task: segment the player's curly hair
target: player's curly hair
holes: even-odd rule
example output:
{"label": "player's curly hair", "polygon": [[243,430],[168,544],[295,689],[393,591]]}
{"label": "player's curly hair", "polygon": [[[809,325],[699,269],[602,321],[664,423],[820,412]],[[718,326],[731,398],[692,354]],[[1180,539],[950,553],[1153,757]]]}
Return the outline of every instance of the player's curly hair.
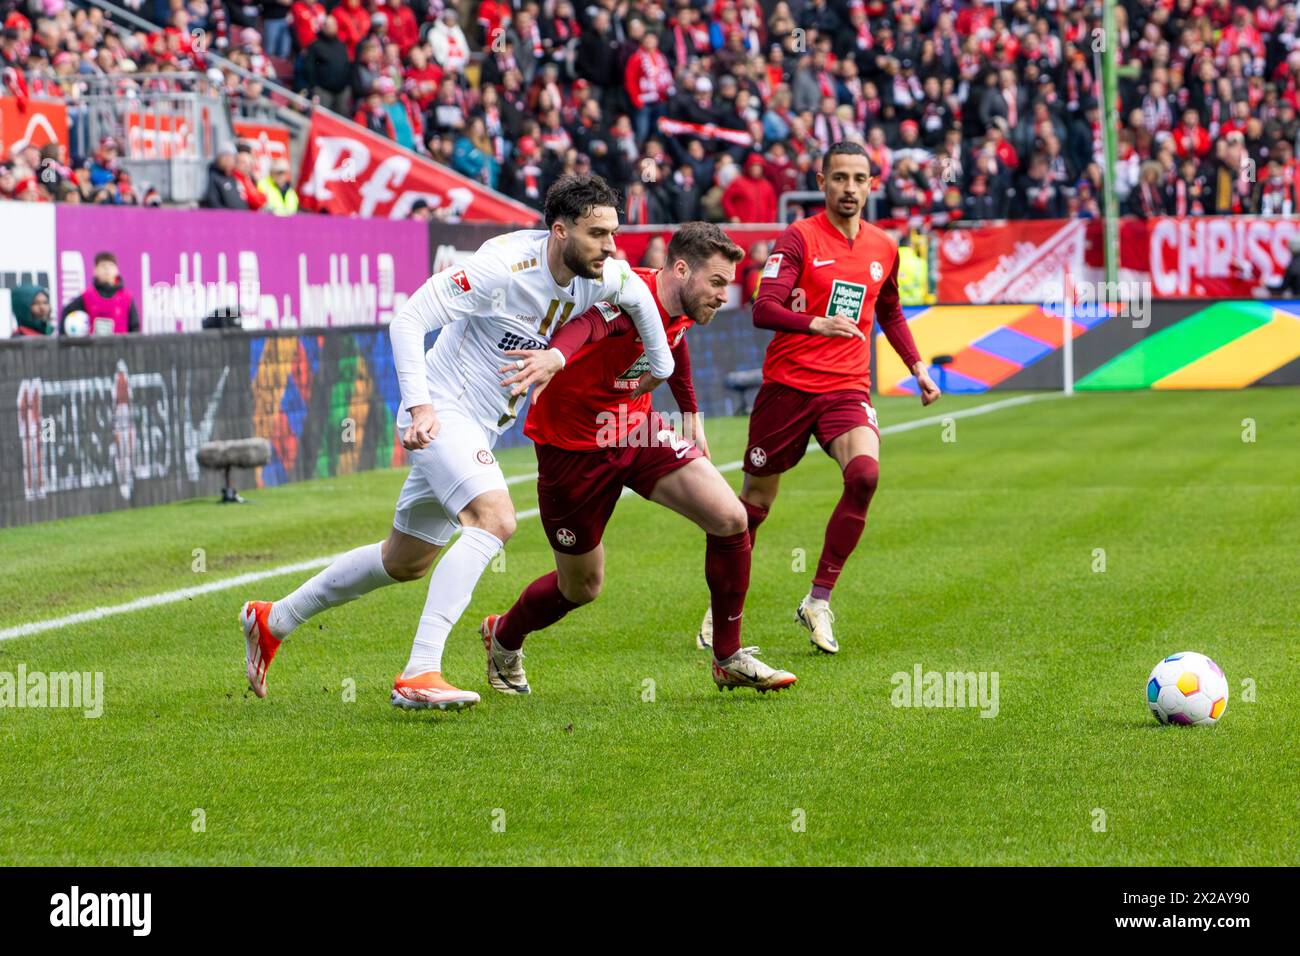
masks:
{"label": "player's curly hair", "polygon": [[744,259],[746,253],[716,224],[700,221],[690,221],[680,225],[674,233],[667,247],[666,261],[669,265],[681,258],[693,269],[700,267],[716,254],[720,254],[733,263],[738,263]]}
{"label": "player's curly hair", "polygon": [[567,174],[562,176],[546,191],[543,208],[544,220],[548,230],[559,218],[571,223],[586,215],[595,207],[610,206],[618,210],[620,203],[619,193],[601,177],[593,174]]}

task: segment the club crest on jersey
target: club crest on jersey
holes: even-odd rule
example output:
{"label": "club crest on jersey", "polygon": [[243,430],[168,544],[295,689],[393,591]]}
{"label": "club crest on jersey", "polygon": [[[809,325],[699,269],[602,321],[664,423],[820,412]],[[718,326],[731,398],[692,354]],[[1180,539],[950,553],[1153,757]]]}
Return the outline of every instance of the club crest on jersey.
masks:
{"label": "club crest on jersey", "polygon": [[761,273],[761,278],[775,278],[779,273],[783,258],[783,254],[779,253],[774,253],[769,256]]}
{"label": "club crest on jersey", "polygon": [[462,269],[451,274],[448,278],[447,288],[448,292],[451,296],[458,296],[467,293],[471,291],[471,286],[466,271]]}
{"label": "club crest on jersey", "polygon": [[557,530],[555,535],[557,543],[565,547],[572,547],[576,542],[576,535],[570,530],[566,528],[561,528]]}
{"label": "club crest on jersey", "polygon": [[481,449],[476,452],[476,458],[478,462],[484,465],[491,465],[495,463],[495,460],[492,454],[486,449]]}
{"label": "club crest on jersey", "polygon": [[763,448],[759,447],[753,447],[749,453],[749,459],[751,464],[755,467],[762,467],[767,462],[767,454]]}
{"label": "club crest on jersey", "polygon": [[872,261],[870,265],[869,270],[872,281],[878,282],[882,280],[883,276],[883,265],[878,261]]}
{"label": "club crest on jersey", "polygon": [[[860,322],[860,315],[866,292],[865,285],[837,279],[833,282],[828,299],[827,315],[832,316],[841,315],[855,322]],[[879,263],[873,263],[873,267],[878,267]]]}

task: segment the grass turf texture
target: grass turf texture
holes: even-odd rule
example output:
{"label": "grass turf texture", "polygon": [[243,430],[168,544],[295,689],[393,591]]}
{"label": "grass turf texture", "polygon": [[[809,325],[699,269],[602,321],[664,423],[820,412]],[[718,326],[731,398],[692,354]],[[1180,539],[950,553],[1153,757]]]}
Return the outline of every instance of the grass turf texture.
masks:
{"label": "grass turf texture", "polygon": [[[835,590],[840,656],[815,656],[792,614],[817,562],[825,521],[840,493],[835,464],[814,452],[789,476],[758,540],[745,637],[801,679],[783,694],[717,693],[692,639],[706,601],[702,534],[684,520],[637,498],[624,498],[609,528],[605,595],[527,644],[532,698],[504,698],[486,687],[476,623],[553,565],[536,518],[522,521],[501,572],[488,571],[446,650],[446,673],[484,698],[466,714],[397,713],[387,701],[392,678],[404,663],[425,585],[394,586],[313,620],[292,637],[270,670],[267,701],[246,691],[236,614],[244,598],[281,596],[305,573],[1,643],[0,670],[103,671],[106,709],[98,720],[67,710],[0,709],[0,862],[8,864],[597,864],[1294,864],[1300,861],[1296,824],[1296,543],[1300,538],[1300,402],[1294,389],[1232,393],[1097,394],[1039,402],[957,421],[955,443],[936,425],[885,437],[881,484],[862,544]],[[198,501],[9,530],[0,535],[0,628],[337,551],[382,537],[403,472],[374,472],[251,492],[242,509]],[[1141,688],[1159,658],[1187,648],[1210,654],[1227,671],[1232,696],[1218,728],[1160,728],[1147,712]],[[1000,712],[892,707],[891,674],[924,670],[999,672]],[[885,425],[993,400],[952,396],[924,412],[914,398],[878,401]],[[709,423],[715,461],[734,461],[743,450],[744,419]],[[502,453],[507,475],[534,469],[530,449]],[[512,486],[519,510],[536,506],[531,482]],[[1258,441],[1242,442],[1242,419],[1257,422]],[[205,548],[207,572],[193,572],[193,549]],[[1242,701],[1242,679],[1255,681],[1257,701]],[[807,570],[791,570],[801,547]]]}

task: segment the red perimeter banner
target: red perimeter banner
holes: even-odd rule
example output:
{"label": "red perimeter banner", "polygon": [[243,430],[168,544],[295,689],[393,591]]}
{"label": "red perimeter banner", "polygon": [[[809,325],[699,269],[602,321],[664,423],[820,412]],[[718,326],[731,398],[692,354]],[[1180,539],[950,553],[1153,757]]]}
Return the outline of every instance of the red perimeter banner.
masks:
{"label": "red perimeter banner", "polygon": [[259,179],[268,175],[272,163],[277,160],[290,161],[290,131],[284,126],[235,120],[233,126],[235,136],[251,145],[256,175]]}
{"label": "red perimeter banner", "polygon": [[[1250,298],[1266,293],[1269,285],[1279,280],[1290,260],[1289,239],[1300,232],[1300,220],[1245,217],[1191,217],[1120,221],[1120,280],[1150,282],[1153,298]],[[1000,223],[974,229],[953,230],[939,234],[937,300],[944,303],[1041,302],[1058,294],[1067,267],[1075,278],[1101,281],[1104,277],[1103,225],[1098,220],[1036,220]]]}
{"label": "red perimeter banner", "polygon": [[316,109],[312,118],[298,183],[301,206],[305,211],[325,211],[332,214],[406,219],[414,202],[423,199],[433,208],[450,207],[459,220],[531,225],[540,218],[540,212],[506,197],[340,117]]}
{"label": "red perimeter banner", "polygon": [[8,160],[17,152],[29,145],[39,148],[51,142],[67,147],[69,142],[67,110],[62,102],[48,100],[28,99],[22,107],[15,97],[0,97],[0,160]]}

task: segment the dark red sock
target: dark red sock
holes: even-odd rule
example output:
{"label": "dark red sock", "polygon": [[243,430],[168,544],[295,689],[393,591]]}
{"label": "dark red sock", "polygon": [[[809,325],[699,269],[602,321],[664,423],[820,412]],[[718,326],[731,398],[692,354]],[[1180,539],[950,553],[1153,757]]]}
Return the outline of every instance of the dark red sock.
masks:
{"label": "dark red sock", "polygon": [[529,633],[543,629],[553,624],[579,605],[565,598],[558,586],[558,574],[554,571],[535,580],[526,587],[510,610],[499,619],[496,630],[496,640],[503,647],[510,650],[518,650]]}
{"label": "dark red sock", "polygon": [[758,526],[763,522],[768,515],[769,511],[768,509],[750,503],[741,498],[741,502],[748,516],[748,530],[752,549],[755,537]]}
{"label": "dark red sock", "polygon": [[877,486],[879,471],[879,461],[863,454],[852,459],[844,471],[844,490],[827,526],[824,546],[813,582],[814,588],[823,588],[828,592],[835,584],[846,561],[858,544],[863,531],[869,505]]}
{"label": "dark red sock", "polygon": [[713,620],[713,650],[716,660],[722,660],[734,654],[740,647],[741,617],[750,579],[751,551],[749,531],[727,536],[707,535],[705,575],[711,594],[711,604]]}

